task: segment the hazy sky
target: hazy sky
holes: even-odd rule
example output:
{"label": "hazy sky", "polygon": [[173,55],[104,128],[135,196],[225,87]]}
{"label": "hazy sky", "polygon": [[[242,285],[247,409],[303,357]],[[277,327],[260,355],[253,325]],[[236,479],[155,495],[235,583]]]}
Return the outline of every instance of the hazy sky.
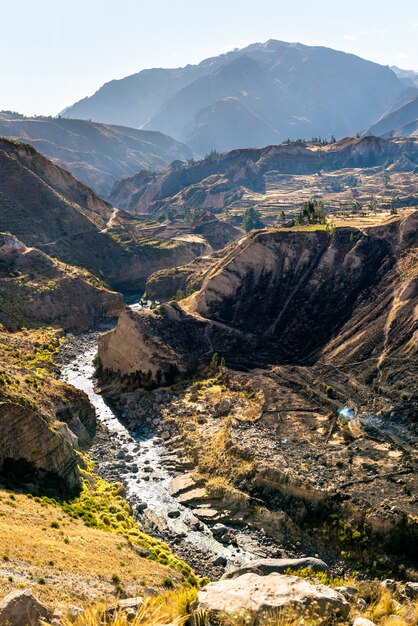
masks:
{"label": "hazy sky", "polygon": [[182,66],[247,44],[272,38],[315,45],[324,45],[356,54],[380,63],[418,70],[418,0],[270,0],[0,0],[2,31],[0,39],[0,109],[13,110],[28,114],[56,114],[66,106],[95,91],[106,81],[131,74],[145,68]]}

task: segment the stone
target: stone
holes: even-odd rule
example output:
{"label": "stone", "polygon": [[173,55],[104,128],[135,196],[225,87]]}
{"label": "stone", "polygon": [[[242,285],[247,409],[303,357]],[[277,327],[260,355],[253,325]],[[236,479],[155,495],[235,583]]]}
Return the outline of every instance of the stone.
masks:
{"label": "stone", "polygon": [[353,625],[351,626],[376,626],[375,623],[368,619],[363,617],[358,617],[353,621]]}
{"label": "stone", "polygon": [[414,599],[418,598],[418,582],[407,582],[405,585],[405,595],[410,598]]}
{"label": "stone", "polygon": [[139,607],[143,602],[143,597],[137,597],[128,598],[124,599],[120,599],[114,604],[107,608],[105,614],[106,617],[110,617],[122,610],[126,614],[130,614],[134,617]]}
{"label": "stone", "polygon": [[226,566],[227,562],[227,559],[223,556],[219,555],[221,556],[216,557],[212,560],[212,564],[215,566]]}
{"label": "stone", "polygon": [[164,441],[168,441],[170,438],[170,433],[167,431],[163,431],[161,435],[161,439]]}
{"label": "stone", "polygon": [[381,587],[388,589],[393,591],[396,590],[396,581],[392,579],[386,579],[381,582]]}
{"label": "stone", "polygon": [[215,537],[219,537],[223,535],[228,532],[228,528],[223,524],[219,523],[216,523],[212,528],[212,533]]}
{"label": "stone", "polygon": [[365,599],[360,597],[357,601],[357,605],[361,608],[363,608],[363,609],[367,607],[367,603]]}
{"label": "stone", "polygon": [[315,572],[320,572],[329,573],[329,568],[327,564],[321,560],[313,557],[306,557],[295,559],[275,559],[271,558],[263,559],[257,559],[244,564],[236,569],[226,573],[222,576],[222,580],[227,579],[234,579],[244,574],[251,573],[257,574],[263,576],[273,573],[283,573],[289,569],[296,573],[298,569],[310,568]]}
{"label": "stone", "polygon": [[49,610],[27,589],[25,590],[18,590],[11,593],[4,598],[0,603],[0,626],[34,626],[39,626],[42,620],[48,620],[49,616]]}
{"label": "stone", "polygon": [[342,594],[342,595],[348,599],[350,599],[354,598],[354,596],[358,594],[358,589],[354,587],[346,586],[338,586],[340,587],[335,587],[335,590]]}
{"label": "stone", "polygon": [[197,480],[193,475],[189,474],[185,474],[173,478],[169,486],[169,494],[174,497],[176,497],[201,485],[202,481]]}
{"label": "stone", "polygon": [[252,573],[247,573],[234,579],[225,579],[209,584],[199,592],[193,609],[207,613],[209,618],[215,620],[223,614],[241,614],[248,612],[254,621],[261,621],[262,615],[277,612],[286,607],[297,606],[304,609],[315,603],[318,615],[337,614],[343,618],[349,613],[349,604],[343,596],[334,590],[322,584],[314,585],[305,580],[295,576],[282,575],[277,573],[262,576]]}
{"label": "stone", "polygon": [[223,416],[227,415],[230,412],[231,406],[230,400],[224,399],[214,405],[215,412],[215,416]]}
{"label": "stone", "polygon": [[172,510],[167,513],[167,516],[172,519],[174,519],[180,517],[180,511],[176,510]]}

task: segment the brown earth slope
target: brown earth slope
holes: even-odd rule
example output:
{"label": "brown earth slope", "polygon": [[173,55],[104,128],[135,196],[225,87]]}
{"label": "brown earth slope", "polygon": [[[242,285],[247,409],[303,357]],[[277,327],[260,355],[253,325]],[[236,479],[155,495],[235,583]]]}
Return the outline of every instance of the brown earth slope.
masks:
{"label": "brown earth slope", "polygon": [[188,238],[177,237],[178,233],[171,231],[167,232],[157,224],[137,219],[116,209],[96,195],[72,176],[35,151],[32,147],[3,139],[0,143],[0,231],[10,232],[29,247],[34,247],[65,263],[85,268],[114,288],[141,291],[147,277],[153,270],[178,264],[179,259],[190,261],[198,255],[212,250],[203,237]]}
{"label": "brown earth slope", "polygon": [[0,232],[0,322],[10,330],[33,324],[50,324],[67,330],[82,331],[90,328],[104,319],[116,317],[122,308],[122,296],[115,292],[110,291],[95,277],[87,271],[80,268],[70,266],[53,259],[37,249],[27,247],[10,234]]}
{"label": "brown earth slope", "polygon": [[252,234],[230,250],[206,275],[199,291],[179,303],[169,303],[152,312],[124,312],[116,328],[101,339],[100,354],[104,368],[133,376],[148,375],[159,382],[176,372],[186,373],[218,352],[233,367],[245,368],[273,364],[295,364],[312,365],[319,362],[354,368],[357,362],[362,363],[358,376],[388,387],[388,394],[407,408],[406,398],[413,399],[407,388],[416,366],[416,282],[417,212],[404,219],[398,219],[380,227],[367,229],[343,228],[331,232],[321,231],[302,232],[262,231]]}
{"label": "brown earth slope", "polygon": [[[372,570],[384,565],[386,556],[376,556],[381,550],[404,554],[404,562],[418,558],[413,546],[418,536],[416,431],[418,410],[416,383],[418,368],[417,341],[418,212],[366,229],[342,228],[304,232],[263,230],[252,234],[231,248],[205,272],[198,291],[179,302],[169,302],[152,311],[123,312],[115,329],[100,337],[99,350],[104,380],[126,390],[188,378],[165,411],[163,428],[173,433],[172,448],[181,457],[187,451],[207,488],[191,491],[182,498],[203,521],[258,524],[279,542],[287,532],[284,520],[288,518],[300,529],[291,531],[292,542],[300,531],[301,542],[318,553],[336,546],[343,559],[373,560]],[[213,364],[207,368],[215,352],[227,362],[214,380]],[[231,486],[256,499],[253,507],[231,490]],[[262,503],[269,511],[261,520],[258,505]]]}

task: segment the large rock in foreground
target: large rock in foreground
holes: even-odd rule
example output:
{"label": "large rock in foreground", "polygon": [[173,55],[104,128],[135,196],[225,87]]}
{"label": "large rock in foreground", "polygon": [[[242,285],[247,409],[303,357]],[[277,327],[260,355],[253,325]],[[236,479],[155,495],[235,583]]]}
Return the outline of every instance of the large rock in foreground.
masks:
{"label": "large rock in foreground", "polygon": [[28,590],[17,590],[6,596],[0,603],[0,626],[39,626],[42,620],[47,620],[49,616],[48,609],[38,601],[36,597],[31,594]]}
{"label": "large rock in foreground", "polygon": [[344,617],[348,614],[349,604],[341,594],[324,585],[314,585],[298,577],[273,573],[266,576],[261,576],[251,573],[247,573],[235,579],[223,580],[208,585],[200,591],[194,608],[207,614],[210,623],[224,614],[237,615],[247,614],[259,619],[266,613],[278,612],[282,609],[299,607],[303,610],[314,606],[317,615],[337,615]]}

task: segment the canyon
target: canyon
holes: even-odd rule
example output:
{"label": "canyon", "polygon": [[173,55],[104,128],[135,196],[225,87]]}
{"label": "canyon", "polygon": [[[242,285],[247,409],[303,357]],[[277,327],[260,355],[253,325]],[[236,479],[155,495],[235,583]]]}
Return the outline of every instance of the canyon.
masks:
{"label": "canyon", "polygon": [[[365,626],[413,625],[416,621],[418,512],[417,453],[418,284],[417,139],[401,125],[413,110],[416,86],[409,75],[320,47],[270,41],[177,70],[150,70],[109,84],[56,119],[0,113],[0,199],[0,595],[0,622],[22,626],[22,614],[55,626],[132,623],[153,624],[217,623],[241,624],[229,614],[243,610],[248,624],[299,624],[301,614],[309,623]],[[313,103],[318,63],[326,94],[330,88],[322,72],[331,72],[338,84],[355,73],[355,89],[334,115],[325,104],[285,137],[295,118],[285,101],[303,83]],[[355,137],[321,139],[323,117],[339,137],[347,130]],[[265,104],[267,95],[271,106],[280,99],[281,119],[277,129]],[[364,103],[364,80],[376,88],[359,113],[354,110],[361,94]],[[317,136],[307,142],[297,137],[308,128]],[[120,104],[121,84],[132,97]],[[269,120],[270,130],[259,134],[262,120]],[[159,126],[190,145],[156,131]]]}

